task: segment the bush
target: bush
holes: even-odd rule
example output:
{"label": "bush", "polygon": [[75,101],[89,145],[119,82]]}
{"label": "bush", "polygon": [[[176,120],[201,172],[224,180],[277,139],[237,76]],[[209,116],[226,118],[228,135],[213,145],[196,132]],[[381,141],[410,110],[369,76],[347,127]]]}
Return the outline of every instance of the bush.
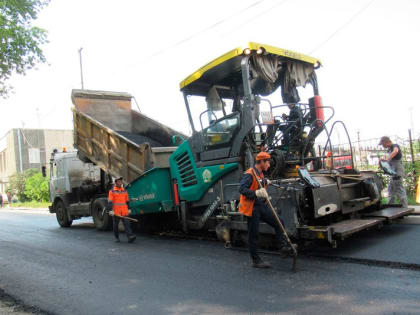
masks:
{"label": "bush", "polygon": [[10,179],[8,190],[13,195],[11,196],[16,195],[19,201],[27,201],[29,200],[25,193],[25,190],[26,180],[34,175],[41,172],[38,171],[40,170],[34,169],[28,169],[22,173],[18,173],[11,176]]}
{"label": "bush", "polygon": [[26,179],[25,184],[25,196],[26,196],[28,200],[36,201],[40,202],[49,200],[49,192],[48,179],[42,176],[43,175],[39,172]]}
{"label": "bush", "polygon": [[[417,187],[417,183],[419,174],[419,169],[420,163],[418,160],[414,165],[410,162],[405,162],[404,165],[405,174],[403,178],[403,185],[406,191],[409,202],[409,204],[416,204],[415,199]],[[384,185],[384,190],[387,190],[390,180],[390,176],[385,174],[381,169],[376,173],[381,179]]]}
{"label": "bush", "polygon": [[409,163],[405,163],[404,167],[405,169],[405,175],[403,179],[403,184],[406,190],[408,197],[414,198],[414,197],[416,193],[418,174],[417,176],[418,172],[416,170],[416,166],[414,166],[411,162]]}

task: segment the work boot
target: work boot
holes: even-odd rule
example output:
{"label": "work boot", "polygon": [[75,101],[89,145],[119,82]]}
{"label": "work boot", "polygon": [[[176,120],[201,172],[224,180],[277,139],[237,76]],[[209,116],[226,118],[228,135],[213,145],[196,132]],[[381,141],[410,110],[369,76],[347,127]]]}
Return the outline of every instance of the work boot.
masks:
{"label": "work boot", "polygon": [[[294,255],[294,251],[292,247],[288,244],[285,245],[280,248],[280,252],[284,255],[286,256],[293,255]],[[292,245],[297,252],[297,250],[298,246],[296,245],[298,244],[292,244]]]}
{"label": "work boot", "polygon": [[136,237],[137,236],[131,236],[129,237],[128,238],[128,243],[133,243],[135,241]]}
{"label": "work boot", "polygon": [[257,268],[270,268],[271,266],[271,264],[263,261],[262,260],[260,257],[256,257],[258,258],[253,258],[252,261],[252,267]]}

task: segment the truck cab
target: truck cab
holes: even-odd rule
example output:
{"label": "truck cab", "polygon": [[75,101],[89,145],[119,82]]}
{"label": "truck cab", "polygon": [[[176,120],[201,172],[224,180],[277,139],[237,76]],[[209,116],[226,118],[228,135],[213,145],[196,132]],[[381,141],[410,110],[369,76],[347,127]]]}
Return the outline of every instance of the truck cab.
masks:
{"label": "truck cab", "polygon": [[52,204],[49,208],[51,213],[56,213],[58,223],[63,227],[70,227],[74,219],[92,215],[92,206],[96,199],[95,196],[101,196],[102,209],[106,202],[106,195],[104,189],[101,189],[101,169],[92,163],[85,163],[78,158],[77,151],[70,152],[54,150],[51,155],[50,164],[50,179],[49,183],[50,195],[50,200]]}

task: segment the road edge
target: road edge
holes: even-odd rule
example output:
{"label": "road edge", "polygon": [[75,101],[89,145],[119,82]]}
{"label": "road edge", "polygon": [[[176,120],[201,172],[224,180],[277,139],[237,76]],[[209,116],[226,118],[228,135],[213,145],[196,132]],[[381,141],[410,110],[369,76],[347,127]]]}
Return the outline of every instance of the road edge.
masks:
{"label": "road edge", "polygon": [[14,297],[6,292],[4,289],[0,288],[0,311],[3,312],[2,307],[9,308],[13,308],[13,311],[9,313],[12,314],[16,312],[31,314],[44,315],[56,315],[53,313],[45,311],[34,305],[28,305],[19,299]]}

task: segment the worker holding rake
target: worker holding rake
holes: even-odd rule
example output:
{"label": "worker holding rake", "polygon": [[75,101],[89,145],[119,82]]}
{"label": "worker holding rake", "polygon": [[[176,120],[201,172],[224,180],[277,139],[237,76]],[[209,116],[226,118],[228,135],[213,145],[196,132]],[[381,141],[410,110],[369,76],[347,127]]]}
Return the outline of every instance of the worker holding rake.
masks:
{"label": "worker holding rake", "polygon": [[246,171],[240,183],[239,191],[241,195],[240,198],[239,211],[247,217],[248,229],[248,241],[249,251],[252,261],[252,267],[259,268],[267,268],[271,267],[269,263],[263,261],[258,255],[257,250],[259,227],[260,220],[264,221],[275,229],[276,239],[282,253],[287,254],[291,254],[296,253],[296,245],[291,243],[286,234],[282,224],[274,212],[274,208],[269,209],[268,206],[271,207],[266,188],[270,181],[264,178],[263,172],[269,170],[271,156],[265,152],[260,152],[256,157],[256,164],[251,168]]}

